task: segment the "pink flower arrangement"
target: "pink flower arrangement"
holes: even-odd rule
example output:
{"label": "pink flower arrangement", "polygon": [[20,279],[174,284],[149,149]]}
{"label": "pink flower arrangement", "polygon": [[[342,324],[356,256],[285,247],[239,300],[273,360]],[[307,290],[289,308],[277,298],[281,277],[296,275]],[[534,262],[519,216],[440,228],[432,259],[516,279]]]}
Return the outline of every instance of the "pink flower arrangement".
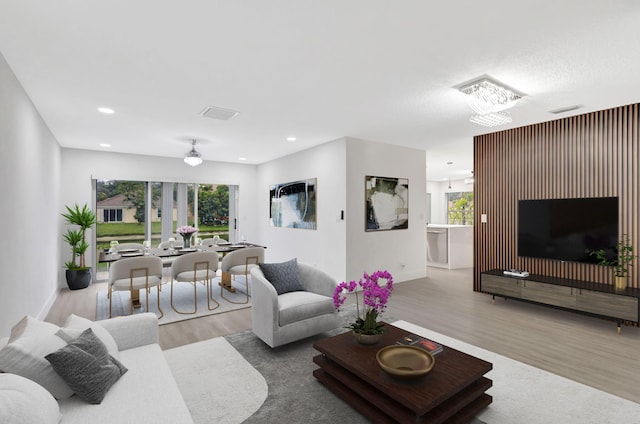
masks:
{"label": "pink flower arrangement", "polygon": [[188,237],[198,232],[198,229],[194,227],[190,226],[182,226],[177,228],[177,233],[184,237],[186,236]]}
{"label": "pink flower arrangement", "polygon": [[[391,274],[386,271],[378,271],[370,275],[365,272],[362,279],[358,281],[342,282],[335,288],[333,299],[335,309],[339,311],[346,299],[345,291],[351,293],[362,287],[363,303],[363,316],[361,316],[357,292],[356,293],[357,318],[355,323],[349,326],[354,332],[362,334],[381,334],[384,330],[384,325],[377,322],[377,318],[385,311],[387,304],[393,290],[393,279]],[[380,278],[386,280],[386,284],[381,285],[379,282]]]}

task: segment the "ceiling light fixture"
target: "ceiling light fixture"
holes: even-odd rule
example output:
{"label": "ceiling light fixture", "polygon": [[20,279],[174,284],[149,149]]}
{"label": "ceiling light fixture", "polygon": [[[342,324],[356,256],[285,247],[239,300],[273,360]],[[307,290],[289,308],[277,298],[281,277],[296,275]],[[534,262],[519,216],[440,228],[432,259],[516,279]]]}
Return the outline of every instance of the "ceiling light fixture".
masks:
{"label": "ceiling light fixture", "polygon": [[287,137],[287,139],[286,140],[290,142],[293,142],[297,140],[297,138],[295,137]]}
{"label": "ceiling light fixture", "polygon": [[98,111],[105,114],[113,114],[116,112],[113,109],[105,107],[100,107],[99,106]]}
{"label": "ceiling light fixture", "polygon": [[112,147],[111,146],[111,144],[107,143],[100,143],[99,146],[106,148]]}
{"label": "ceiling light fixture", "polygon": [[504,111],[516,105],[523,95],[501,83],[485,76],[471,82],[462,84],[457,89],[468,96],[468,104],[476,114],[470,118],[471,122],[490,127],[504,124],[512,122],[512,118]]}
{"label": "ceiling light fixture", "polygon": [[498,112],[496,113],[480,114],[476,114],[472,116],[469,120],[474,123],[488,127],[492,127],[509,123],[513,121],[507,112]]}
{"label": "ceiling light fixture", "polygon": [[200,165],[202,162],[201,154],[195,150],[196,141],[194,138],[192,141],[192,149],[188,152],[186,154],[184,158],[184,162],[189,165],[193,167]]}
{"label": "ceiling light fixture", "polygon": [[464,181],[465,184],[474,184],[475,180],[474,175],[474,171],[472,170],[470,171],[471,177],[465,178]]}

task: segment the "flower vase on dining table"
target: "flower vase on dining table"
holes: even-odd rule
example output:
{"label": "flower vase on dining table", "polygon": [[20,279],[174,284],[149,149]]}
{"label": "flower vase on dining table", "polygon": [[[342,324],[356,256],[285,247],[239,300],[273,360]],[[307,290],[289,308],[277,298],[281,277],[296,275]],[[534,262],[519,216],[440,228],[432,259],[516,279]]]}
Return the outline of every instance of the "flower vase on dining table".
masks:
{"label": "flower vase on dining table", "polygon": [[194,227],[190,226],[182,226],[178,228],[177,228],[176,232],[182,237],[184,242],[183,244],[183,248],[186,249],[191,248],[191,240],[194,235],[198,232],[198,229]]}

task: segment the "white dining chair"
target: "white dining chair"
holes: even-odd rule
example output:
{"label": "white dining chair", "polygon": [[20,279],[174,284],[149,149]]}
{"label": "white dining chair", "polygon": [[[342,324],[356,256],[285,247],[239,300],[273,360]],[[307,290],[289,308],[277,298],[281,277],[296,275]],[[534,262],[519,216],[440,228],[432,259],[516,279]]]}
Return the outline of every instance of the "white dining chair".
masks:
{"label": "white dining chair", "polygon": [[201,240],[199,246],[200,250],[210,250],[215,249],[216,245],[216,243],[214,238],[206,238]]}
{"label": "white dining chair", "polygon": [[119,243],[114,249],[118,252],[122,250],[134,249],[143,252],[145,248],[143,244],[139,243]]}
{"label": "white dining chair", "polygon": [[[175,257],[171,256],[166,256],[168,257],[161,257],[163,268],[163,269],[170,270],[172,264]],[[165,250],[169,249],[173,249],[173,246],[174,240],[166,240],[168,241],[163,241],[158,244],[158,249],[161,249]],[[163,277],[163,281],[162,285],[163,284],[167,283],[165,282]],[[163,271],[163,275],[164,277],[164,273]]]}
{"label": "white dining chair", "polygon": [[[144,289],[146,300],[146,311],[149,312],[149,294],[152,287],[157,287],[157,306],[161,319],[164,315],[160,305],[160,286],[162,278],[162,262],[159,257],[151,256],[140,256],[138,257],[126,258],[118,260],[112,263],[109,272],[109,283],[108,287],[109,307],[109,317],[112,317],[112,311],[113,291],[131,291],[133,300],[133,291]],[[130,314],[133,314],[133,301],[130,299]]]}
{"label": "white dining chair", "polygon": [[[217,253],[205,251],[184,254],[175,258],[171,267],[171,306],[178,314],[193,314],[197,312],[197,282],[205,284],[207,295],[207,306],[209,310],[216,310],[220,305],[213,297],[212,290],[213,279],[215,278],[219,263]],[[194,290],[194,311],[180,311],[174,304],[174,282],[185,282],[193,284]],[[216,304],[213,308],[211,305],[212,301]]]}
{"label": "white dining chair", "polygon": [[230,274],[232,277],[236,275],[245,275],[245,300],[240,302],[234,301],[229,299],[224,296],[224,288],[221,286],[221,295],[227,302],[238,304],[248,303],[249,297],[249,278],[251,270],[260,263],[264,262],[264,247],[246,247],[227,253],[223,258],[221,264],[221,269],[222,273]]}

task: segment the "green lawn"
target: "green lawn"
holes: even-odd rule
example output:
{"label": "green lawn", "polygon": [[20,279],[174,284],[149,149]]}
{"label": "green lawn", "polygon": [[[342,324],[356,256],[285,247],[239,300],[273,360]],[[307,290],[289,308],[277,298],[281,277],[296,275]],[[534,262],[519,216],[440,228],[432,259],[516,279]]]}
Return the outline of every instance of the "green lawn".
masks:
{"label": "green lawn", "polygon": [[[144,236],[145,231],[145,227],[144,223],[101,223],[97,225],[97,237],[113,236],[128,235],[126,236],[135,235],[140,235]],[[198,230],[203,233],[228,233],[228,226],[211,226],[201,225]],[[151,226],[153,235],[161,233],[161,222],[153,222]],[[175,222],[173,227],[176,227]]]}
{"label": "green lawn", "polygon": [[[111,240],[116,240],[120,242],[142,243],[145,239],[144,228],[144,224],[128,223],[102,223],[97,225],[97,237],[96,242],[98,250],[108,248]],[[208,238],[217,235],[228,241],[228,226],[208,226],[204,225],[199,227],[198,238]],[[160,242],[161,226],[161,222],[152,222],[152,232],[151,245],[156,246]]]}

